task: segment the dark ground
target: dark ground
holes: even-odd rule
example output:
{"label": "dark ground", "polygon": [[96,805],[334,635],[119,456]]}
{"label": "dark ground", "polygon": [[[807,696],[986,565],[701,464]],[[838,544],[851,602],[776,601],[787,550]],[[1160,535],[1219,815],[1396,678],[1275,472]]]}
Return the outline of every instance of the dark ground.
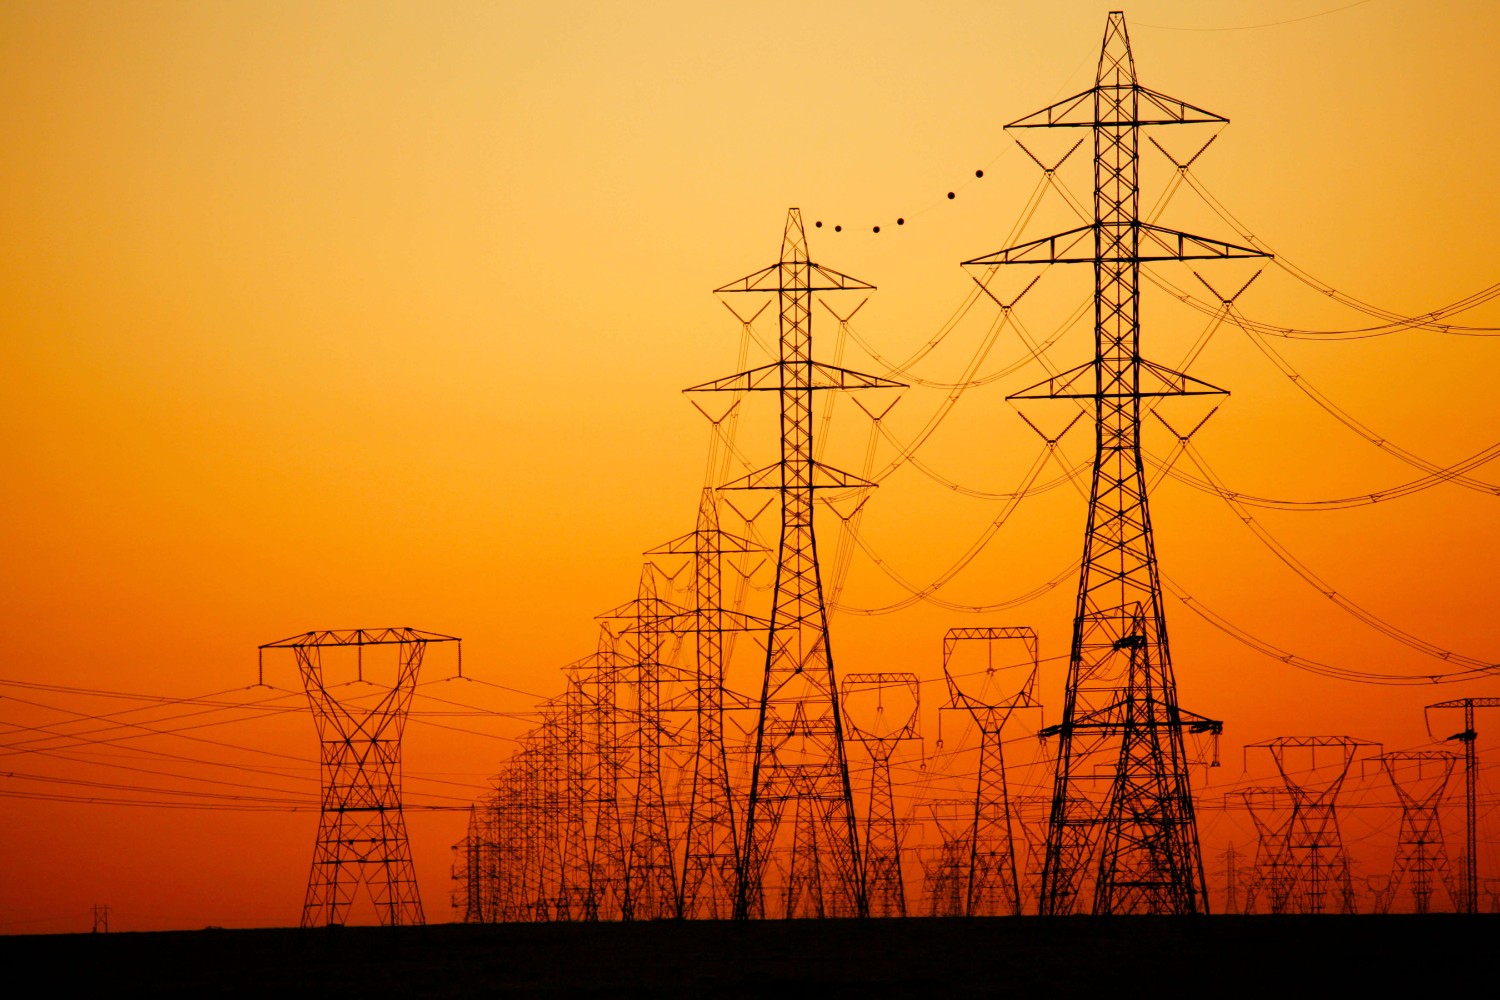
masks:
{"label": "dark ground", "polygon": [[16,996],[95,989],[107,997],[148,995],[505,996],[693,997],[1072,996],[1086,989],[1108,990],[1107,996],[1345,996],[1364,991],[1440,997],[1493,995],[1493,957],[1500,940],[1500,916],[1419,916],[1018,918],[575,924],[235,930],[0,937],[0,956]]}

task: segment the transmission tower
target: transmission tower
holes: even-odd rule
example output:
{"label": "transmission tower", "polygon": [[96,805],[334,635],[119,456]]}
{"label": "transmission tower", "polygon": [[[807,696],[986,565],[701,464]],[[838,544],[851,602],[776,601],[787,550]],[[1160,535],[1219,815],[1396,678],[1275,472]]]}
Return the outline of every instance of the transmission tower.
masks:
{"label": "transmission tower", "polygon": [[1457,901],[1449,869],[1439,814],[1442,799],[1457,762],[1456,755],[1445,752],[1408,751],[1380,755],[1378,759],[1401,804],[1401,819],[1396,856],[1385,900],[1386,909],[1405,885],[1409,888],[1416,913],[1425,914],[1431,911],[1431,901],[1438,883],[1444,885],[1450,897]]}
{"label": "transmission tower", "polygon": [[1265,749],[1270,753],[1293,804],[1285,835],[1285,863],[1289,893],[1287,908],[1290,912],[1319,914],[1330,911],[1349,914],[1356,912],[1350,860],[1342,842],[1337,813],[1337,797],[1359,751],[1379,744],[1350,737],[1282,737],[1246,746]]}
{"label": "transmission tower", "polygon": [[[401,737],[427,646],[434,643],[459,642],[458,638],[406,628],[310,632],[260,646],[260,650],[291,648],[295,653],[321,743],[322,808],[301,924],[305,927],[343,924],[360,885],[366,886],[381,925],[423,924],[424,917],[413,867],[401,796]],[[350,647],[355,651],[357,681],[378,691],[379,699],[368,706],[340,700],[324,681],[323,650]],[[394,646],[397,658],[395,682],[386,689],[364,679],[364,648]]]}
{"label": "transmission tower", "polygon": [[1290,878],[1290,859],[1287,846],[1291,814],[1290,803],[1283,788],[1247,788],[1240,794],[1258,834],[1252,874],[1247,890],[1244,913],[1256,912],[1258,900],[1264,896],[1271,913],[1278,915],[1286,912],[1291,891]]}
{"label": "transmission tower", "polygon": [[601,624],[595,653],[576,662],[571,668],[578,678],[585,716],[585,738],[584,789],[587,869],[584,920],[619,918],[624,891],[626,859],[626,840],[619,800],[623,783],[624,761],[620,735],[618,701],[622,669],[616,636],[608,626]]}
{"label": "transmission tower", "polygon": [[621,917],[626,920],[662,918],[675,915],[677,891],[671,831],[662,769],[664,730],[662,715],[661,688],[666,666],[664,652],[666,621],[684,610],[657,595],[656,569],[649,562],[643,565],[636,599],[597,617],[624,625],[618,635],[628,642],[635,672],[636,708],[632,737],[635,788],[626,860]]}
{"label": "transmission tower", "polygon": [[1500,708],[1500,698],[1483,697],[1448,700],[1428,706],[1428,710],[1439,708],[1462,708],[1464,712],[1464,729],[1447,739],[1463,743],[1464,749],[1465,783],[1465,846],[1461,908],[1465,913],[1478,914],[1477,833],[1477,778],[1478,768],[1476,748],[1477,735],[1474,712],[1476,708]]}
{"label": "transmission tower", "polygon": [[667,624],[674,633],[688,633],[694,637],[694,668],[690,693],[696,731],[691,766],[692,782],[686,815],[682,872],[676,899],[676,916],[721,919],[732,916],[739,855],[739,833],[735,821],[735,805],[723,732],[726,691],[725,674],[728,640],[741,631],[766,628],[766,622],[724,607],[722,579],[724,556],[743,556],[767,550],[762,545],[719,529],[719,499],[713,489],[702,491],[695,530],[648,551],[646,556],[691,556],[693,607]]}
{"label": "transmission tower", "polygon": [[[906,917],[907,913],[898,828],[891,777],[890,759],[902,741],[920,739],[918,727],[920,707],[920,681],[914,673],[854,673],[845,675],[841,690],[843,711],[850,732],[864,746],[872,760],[870,803],[866,816],[864,866],[868,915],[876,917]],[[887,700],[893,703],[894,711],[887,715]]]}
{"label": "transmission tower", "polygon": [[1207,912],[1206,884],[1190,787],[1183,729],[1218,731],[1222,725],[1179,708],[1167,636],[1140,447],[1141,400],[1158,397],[1223,393],[1211,385],[1143,359],[1139,347],[1139,274],[1142,263],[1265,256],[1256,250],[1143,223],[1139,217],[1138,144],[1142,127],[1194,123],[1225,123],[1227,119],[1138,85],[1123,13],[1109,13],[1094,87],[1006,126],[1010,128],[1063,127],[1091,129],[1094,142],[1094,220],[1083,227],[967,261],[965,265],[989,268],[1007,264],[1091,263],[1095,281],[1095,358],[1009,398],[1086,400],[1095,420],[1097,446],[1062,722],[1049,730],[1060,740],[1042,883],[1041,912],[1045,915],[1074,913],[1094,870],[1092,908],[1095,914]]}
{"label": "transmission tower", "polygon": [[1224,863],[1225,883],[1226,887],[1225,912],[1232,914],[1239,913],[1239,870],[1238,866],[1241,856],[1231,841],[1219,857]]}
{"label": "transmission tower", "polygon": [[[943,668],[949,695],[948,710],[962,710],[971,716],[982,737],[970,832],[965,913],[970,916],[1018,915],[1022,913],[1021,882],[1017,867],[1013,819],[1003,756],[1003,728],[1016,709],[1041,707],[1034,696],[1039,654],[1036,633],[1029,626],[951,629],[944,637]],[[1019,691],[1007,697],[997,698],[993,652],[1001,642],[1023,642],[1031,669]],[[986,668],[981,697],[966,693],[954,671],[953,657],[961,642],[985,643]]]}
{"label": "transmission tower", "polygon": [[929,916],[937,917],[961,917],[967,914],[967,890],[972,863],[972,801],[959,799],[935,799],[927,803],[939,836],[939,844],[927,849],[923,864]]}
{"label": "transmission tower", "polygon": [[786,219],[779,261],[715,291],[719,293],[775,293],[779,304],[779,358],[769,365],[695,387],[689,391],[776,391],[780,400],[781,460],[728,484],[724,488],[775,490],[781,498],[782,520],[773,603],[736,891],[735,916],[744,919],[763,909],[764,878],[788,803],[794,806],[791,846],[792,863],[787,870],[786,914],[866,913],[857,831],[813,525],[813,492],[820,488],[861,488],[874,484],[813,460],[813,391],[901,386],[897,383],[813,361],[811,306],[814,292],[873,289],[869,284],[811,262],[799,209],[792,208]]}

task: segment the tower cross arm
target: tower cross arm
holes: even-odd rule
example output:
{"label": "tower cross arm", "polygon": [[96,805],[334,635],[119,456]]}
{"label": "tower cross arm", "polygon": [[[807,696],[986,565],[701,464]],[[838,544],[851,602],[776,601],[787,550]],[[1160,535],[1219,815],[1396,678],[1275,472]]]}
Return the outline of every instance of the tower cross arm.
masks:
{"label": "tower cross arm", "polygon": [[810,374],[805,384],[793,383],[798,389],[817,390],[832,389],[905,388],[906,384],[877,376],[815,362],[796,362],[778,361],[761,367],[688,388],[684,392],[717,391],[782,391],[788,381],[782,377],[783,370],[795,363],[810,368]]}
{"label": "tower cross arm", "polygon": [[1272,256],[1254,248],[1140,222],[1096,223],[1023,243],[963,262],[964,266],[992,266],[1006,264],[1108,263],[1136,263],[1208,259],[1259,258]]}
{"label": "tower cross arm", "polygon": [[[820,462],[809,462],[811,469],[810,481],[805,489],[848,489],[871,488],[878,484]],[[784,488],[784,463],[779,462],[767,466],[719,486],[718,489],[780,490]]]}
{"label": "tower cross arm", "polygon": [[[1008,124],[1005,128],[1072,127],[1122,127],[1209,123],[1223,124],[1229,122],[1227,118],[1136,84],[1100,85],[1064,99]],[[1123,119],[1115,109],[1109,118],[1101,118],[1098,109],[1102,107],[1117,109],[1122,107],[1135,109]],[[1096,95],[1103,99],[1096,102]]]}
{"label": "tower cross arm", "polygon": [[809,261],[785,261],[774,264],[715,289],[715,294],[742,292],[813,292],[847,290],[875,290],[875,285]]}

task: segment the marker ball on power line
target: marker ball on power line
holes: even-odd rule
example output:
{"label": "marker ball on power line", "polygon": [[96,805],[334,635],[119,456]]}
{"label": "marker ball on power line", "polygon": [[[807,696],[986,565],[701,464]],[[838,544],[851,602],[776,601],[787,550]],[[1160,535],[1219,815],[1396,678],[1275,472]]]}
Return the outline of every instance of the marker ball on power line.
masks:
{"label": "marker ball on power line", "polygon": [[947,198],[951,200],[955,198],[955,193],[951,191],[947,193]]}
{"label": "marker ball on power line", "polygon": [[897,221],[897,225],[900,226],[904,225],[904,218],[898,218]]}
{"label": "marker ball on power line", "polygon": [[878,234],[880,232],[880,228],[878,225],[873,227],[873,232]]}
{"label": "marker ball on power line", "polygon": [[981,178],[985,175],[982,169],[978,169],[975,173],[976,178]]}
{"label": "marker ball on power line", "polygon": [[841,232],[841,225],[835,225],[834,230],[835,228],[835,232]]}
{"label": "marker ball on power line", "polygon": [[815,228],[821,228],[823,224],[822,223],[821,221],[816,221],[815,224]]}

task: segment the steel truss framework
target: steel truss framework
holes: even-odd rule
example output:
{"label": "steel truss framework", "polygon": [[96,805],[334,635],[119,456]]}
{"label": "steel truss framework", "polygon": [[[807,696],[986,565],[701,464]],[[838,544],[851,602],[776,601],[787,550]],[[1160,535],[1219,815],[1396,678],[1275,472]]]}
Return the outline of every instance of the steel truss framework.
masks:
{"label": "steel truss framework", "polygon": [[[914,673],[855,673],[844,675],[841,691],[843,709],[849,732],[864,746],[872,761],[870,796],[865,826],[864,857],[868,914],[873,917],[906,917],[907,909],[901,855],[900,832],[896,816],[891,775],[891,758],[901,742],[919,739],[920,681]],[[851,706],[851,701],[865,701],[874,694],[873,718],[858,705]],[[886,715],[886,701],[895,702],[895,714]]]}
{"label": "steel truss framework", "polygon": [[1439,813],[1444,794],[1457,764],[1457,756],[1447,752],[1406,751],[1384,754],[1377,758],[1400,801],[1401,815],[1396,854],[1389,884],[1381,899],[1380,912],[1388,912],[1403,888],[1409,891],[1415,913],[1424,914],[1431,912],[1434,893],[1440,885],[1451,901],[1458,903],[1459,896],[1450,871]]}
{"label": "steel truss framework", "polygon": [[1183,737],[1184,729],[1219,731],[1220,724],[1180,709],[1170,654],[1140,447],[1141,400],[1155,397],[1223,393],[1215,387],[1141,358],[1140,348],[1139,271],[1144,262],[1265,256],[1253,249],[1142,223],[1139,213],[1138,145],[1142,127],[1194,123],[1222,123],[1228,120],[1138,84],[1123,12],[1108,16],[1094,87],[1010,124],[1007,128],[1089,128],[1094,141],[1094,219],[1087,226],[963,262],[984,269],[1013,264],[1091,263],[1095,281],[1095,355],[1092,360],[1010,397],[1014,399],[1074,399],[1091,407],[1096,433],[1091,493],[1062,722],[1049,730],[1059,744],[1039,907],[1045,915],[1072,913],[1085,906],[1097,913],[1206,913],[1206,886]]}
{"label": "steel truss framework", "polygon": [[[768,365],[694,387],[687,391],[775,391],[780,401],[781,455],[779,461],[727,484],[723,488],[777,491],[782,515],[775,584],[736,891],[735,917],[766,916],[766,878],[774,857],[780,855],[781,891],[780,916],[864,915],[866,908],[863,872],[813,524],[814,489],[870,487],[872,483],[813,460],[813,393],[820,390],[900,387],[901,383],[815,362],[812,350],[812,295],[817,292],[873,289],[872,285],[811,262],[800,210],[789,209],[778,262],[715,290],[719,293],[775,293],[779,306],[779,358]],[[790,806],[791,836],[781,828]]]}
{"label": "steel truss framework", "polygon": [[736,635],[747,630],[763,631],[768,623],[724,606],[723,575],[725,556],[741,558],[767,550],[751,540],[720,530],[719,499],[714,489],[702,491],[695,530],[648,551],[646,556],[691,558],[693,607],[666,623],[674,633],[692,636],[694,666],[689,684],[690,702],[681,707],[693,712],[692,781],[686,810],[681,873],[676,892],[675,909],[676,917],[728,918],[733,912],[739,865],[739,831],[735,823],[736,807],[724,734],[725,660]]}
{"label": "steel truss framework", "polygon": [[[948,710],[960,710],[970,715],[980,733],[981,745],[971,823],[965,835],[968,844],[963,913],[969,916],[1021,915],[1022,911],[1022,880],[1018,869],[1014,819],[1006,780],[1003,750],[1003,730],[1015,709],[1041,707],[1035,696],[1039,649],[1035,631],[1027,626],[952,629],[944,636],[943,669],[949,696]],[[962,643],[983,642],[990,653],[998,643],[1022,642],[1032,668],[1017,694],[999,701],[983,700],[964,691],[952,669],[953,655]]]}
{"label": "steel truss framework", "polygon": [[1275,873],[1269,881],[1272,913],[1355,913],[1356,907],[1350,859],[1343,843],[1337,815],[1337,797],[1358,754],[1379,744],[1346,736],[1324,737],[1283,737],[1248,745],[1247,749],[1267,749],[1282,779],[1291,808],[1278,819],[1269,819],[1263,809],[1255,821],[1263,832],[1271,831],[1271,838],[1257,846],[1257,863],[1265,858],[1265,870]]}
{"label": "steel truss framework", "polygon": [[1435,709],[1463,709],[1463,730],[1448,737],[1448,741],[1458,741],[1464,748],[1465,813],[1465,845],[1460,893],[1460,908],[1465,913],[1478,914],[1479,882],[1477,859],[1477,783],[1478,765],[1476,749],[1477,735],[1474,712],[1478,708],[1500,708],[1500,698],[1489,697],[1446,700],[1426,707],[1428,711]]}
{"label": "steel truss framework", "polygon": [[[343,924],[360,887],[366,886],[382,926],[423,924],[424,916],[414,871],[401,797],[401,739],[427,645],[461,641],[455,637],[404,628],[383,629],[311,632],[262,645],[260,650],[289,648],[294,651],[320,739],[321,812],[301,922],[304,927]],[[370,646],[396,646],[397,678],[372,706],[365,707],[340,700],[325,682],[321,651],[331,647],[354,647],[360,678],[363,682],[363,650]]]}

